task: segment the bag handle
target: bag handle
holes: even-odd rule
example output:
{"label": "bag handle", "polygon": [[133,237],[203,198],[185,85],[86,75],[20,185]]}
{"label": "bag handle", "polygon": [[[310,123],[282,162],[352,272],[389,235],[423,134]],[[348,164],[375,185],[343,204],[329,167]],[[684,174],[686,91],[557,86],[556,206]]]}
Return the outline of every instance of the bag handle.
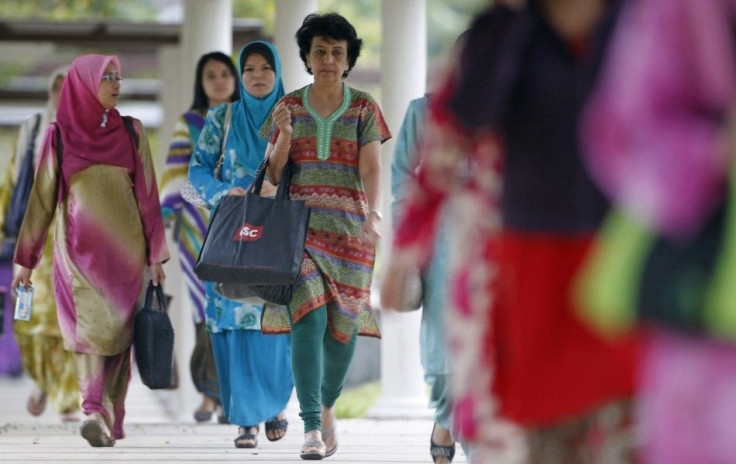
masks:
{"label": "bag handle", "polygon": [[216,165],[213,172],[214,179],[220,180],[219,177],[224,160],[226,151],[226,145],[229,134],[231,124],[232,114],[232,103],[227,103],[225,118],[224,123],[224,133],[221,145],[221,151],[220,156]]}
{"label": "bag handle", "polygon": [[[293,163],[289,159],[283,170],[281,179],[277,187],[277,192],[275,196],[276,199],[285,200],[289,199],[289,188],[291,181],[293,167]],[[249,194],[253,194],[260,195],[265,178],[265,174],[268,163],[268,158],[264,158],[257,171],[254,182],[251,185],[248,191]]]}
{"label": "bag handle", "polygon": [[159,310],[166,311],[166,299],[163,290],[162,285],[154,286],[152,281],[149,281],[148,288],[147,288],[144,306],[145,309],[153,309],[152,305],[153,301],[153,296],[154,291],[158,300],[159,306]]}
{"label": "bag handle", "polygon": [[40,128],[40,124],[42,117],[41,113],[37,113],[35,117],[34,123],[26,151],[26,153],[30,151],[32,158],[35,151],[35,144]]}

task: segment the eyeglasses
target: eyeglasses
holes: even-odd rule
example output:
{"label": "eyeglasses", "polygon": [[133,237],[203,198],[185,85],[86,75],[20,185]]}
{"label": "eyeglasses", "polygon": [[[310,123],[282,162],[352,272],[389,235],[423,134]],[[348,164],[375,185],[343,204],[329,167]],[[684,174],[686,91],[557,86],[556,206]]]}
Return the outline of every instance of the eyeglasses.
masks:
{"label": "eyeglasses", "polygon": [[117,81],[119,82],[123,80],[123,77],[118,74],[110,73],[106,73],[101,76],[102,81],[112,82]]}

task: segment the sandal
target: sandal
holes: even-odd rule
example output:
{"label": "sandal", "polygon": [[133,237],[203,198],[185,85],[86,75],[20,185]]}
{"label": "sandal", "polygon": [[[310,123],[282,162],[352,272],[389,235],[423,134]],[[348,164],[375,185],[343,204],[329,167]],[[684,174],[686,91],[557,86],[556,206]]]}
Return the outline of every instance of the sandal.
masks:
{"label": "sandal", "polygon": [[93,416],[89,416],[91,417],[83,422],[80,428],[80,435],[93,447],[114,447],[115,441],[109,437],[105,431],[105,427],[101,420]]}
{"label": "sandal", "polygon": [[[326,445],[329,437],[335,436],[335,429],[334,425],[326,430],[322,431],[322,438]],[[334,446],[330,449],[325,452],[325,458],[334,455],[338,448],[338,444],[336,440],[335,441]]]}
{"label": "sandal", "polygon": [[34,389],[27,401],[27,409],[30,414],[34,416],[40,416],[44,412],[48,398],[46,393],[38,389]]}
{"label": "sandal", "polygon": [[79,417],[75,411],[66,411],[61,413],[60,412],[60,417],[61,421],[65,423],[72,422],[79,422]]}
{"label": "sandal", "polygon": [[[267,439],[272,442],[277,441],[284,437],[287,431],[288,425],[288,419],[278,419],[278,416],[273,419],[265,422],[265,428]],[[283,431],[283,435],[272,438],[269,436],[269,432],[275,432],[278,431]]]}
{"label": "sandal", "polygon": [[196,410],[194,413],[194,417],[195,421],[199,423],[203,422],[207,422],[211,420],[213,413],[212,411],[200,410]]}
{"label": "sandal", "polygon": [[227,415],[226,415],[222,406],[218,404],[216,408],[217,413],[218,415],[217,420],[219,424],[229,424],[229,420]]}
{"label": "sandal", "polygon": [[432,430],[432,434],[430,436],[430,454],[432,458],[434,463],[436,463],[438,458],[444,457],[448,459],[449,462],[452,462],[455,454],[456,448],[456,444],[454,443],[448,446],[440,445],[436,444],[433,439],[434,431],[438,423],[435,423]]}
{"label": "sandal", "polygon": [[[321,440],[317,440],[313,439],[305,442],[302,446],[300,454],[301,459],[306,460],[320,460],[324,459],[326,455],[325,450],[325,443]],[[312,451],[308,450],[308,448],[312,448]]]}
{"label": "sandal", "polygon": [[[235,447],[238,448],[257,448],[257,435],[259,431],[259,426],[246,426],[244,427],[238,427],[239,436],[234,439]],[[255,434],[250,433],[249,430],[253,429],[254,427],[256,431]],[[252,441],[252,443],[241,443],[241,441]]]}

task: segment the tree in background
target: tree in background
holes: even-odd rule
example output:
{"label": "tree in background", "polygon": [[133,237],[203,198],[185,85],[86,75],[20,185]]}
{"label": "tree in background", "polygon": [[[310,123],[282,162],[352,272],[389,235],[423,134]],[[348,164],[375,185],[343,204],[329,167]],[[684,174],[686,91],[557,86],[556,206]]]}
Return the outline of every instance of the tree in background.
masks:
{"label": "tree in background", "polygon": [[[48,20],[111,20],[141,22],[156,20],[157,8],[161,1],[155,0],[1,0],[0,5],[0,18],[11,19],[27,19],[32,18]],[[445,55],[458,35],[468,27],[470,19],[482,8],[491,2],[488,0],[427,0],[428,32],[428,56],[430,61]],[[357,28],[365,43],[363,62],[365,67],[378,67],[381,31],[380,24],[380,0],[318,0],[319,9],[324,12],[335,11],[346,17]],[[275,14],[275,0],[232,0],[234,18],[257,18],[263,20],[265,33],[269,35],[273,34]]]}
{"label": "tree in background", "polygon": [[109,0],[1,0],[0,5],[0,18],[9,19],[29,19],[60,20],[106,20],[111,19],[129,21],[150,21],[155,19],[156,13],[155,2],[151,0],[127,0],[123,1]]}

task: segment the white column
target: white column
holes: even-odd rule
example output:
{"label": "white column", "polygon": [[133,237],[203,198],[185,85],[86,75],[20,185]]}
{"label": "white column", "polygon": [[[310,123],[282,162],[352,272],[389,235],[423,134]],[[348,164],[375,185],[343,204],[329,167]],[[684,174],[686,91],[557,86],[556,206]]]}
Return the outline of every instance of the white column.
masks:
{"label": "white column", "polygon": [[318,0],[276,0],[276,13],[274,43],[280,53],[282,64],[282,78],[286,93],[304,86],[312,82],[312,76],[307,73],[299,56],[299,50],[294,36],[307,15],[318,11]]}
{"label": "white column", "polygon": [[[192,102],[196,65],[201,55],[213,51],[221,51],[230,55],[232,47],[232,0],[185,0],[184,18],[179,47],[161,47],[159,54],[162,86],[161,101],[164,111],[164,118],[160,133],[160,150],[157,168],[161,173],[176,119],[186,110]],[[173,395],[163,391],[159,395],[170,413],[174,413],[180,421],[191,422],[193,412],[201,400],[191,380],[189,361],[195,342],[191,305],[180,270],[176,245],[167,234],[169,248],[172,258],[165,266],[167,276],[166,291],[175,297],[169,312],[175,332],[175,354],[178,369],[179,387]]]}
{"label": "white column", "polygon": [[182,55],[180,65],[182,76],[183,99],[181,103],[181,110],[185,109],[190,104],[193,91],[195,67],[198,60],[203,54],[213,51],[220,51],[226,54],[232,54],[232,0],[185,0],[185,6],[184,21],[181,38]]}
{"label": "white column", "polygon": [[[397,135],[409,101],[424,95],[427,63],[426,54],[426,0],[382,0],[381,11],[382,42],[381,47],[381,106],[392,134]],[[382,395],[370,414],[378,417],[421,416],[430,414],[426,406],[427,392],[419,355],[419,313],[405,314],[385,313],[381,314],[382,343],[381,348],[381,373]],[[382,243],[384,251],[389,248],[392,238],[389,209],[390,199],[390,168],[394,145],[392,139],[382,146],[383,180],[383,203],[384,219]]]}

